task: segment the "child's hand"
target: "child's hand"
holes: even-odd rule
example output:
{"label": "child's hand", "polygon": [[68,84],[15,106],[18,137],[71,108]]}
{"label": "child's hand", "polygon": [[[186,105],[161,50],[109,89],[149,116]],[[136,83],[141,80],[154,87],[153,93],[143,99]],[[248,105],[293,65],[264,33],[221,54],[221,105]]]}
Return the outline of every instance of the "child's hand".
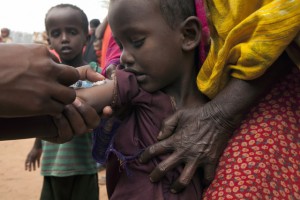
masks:
{"label": "child's hand", "polygon": [[40,160],[42,152],[42,149],[33,148],[29,153],[27,156],[25,163],[25,170],[32,171],[32,170],[35,171],[36,169],[36,165],[39,169],[40,165]]}

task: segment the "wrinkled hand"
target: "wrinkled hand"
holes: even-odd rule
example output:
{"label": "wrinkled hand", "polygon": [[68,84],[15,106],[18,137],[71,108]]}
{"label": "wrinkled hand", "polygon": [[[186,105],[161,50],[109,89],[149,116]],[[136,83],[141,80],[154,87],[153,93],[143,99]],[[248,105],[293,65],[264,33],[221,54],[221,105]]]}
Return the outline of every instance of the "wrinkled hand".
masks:
{"label": "wrinkled hand", "polygon": [[32,149],[27,156],[25,163],[25,170],[32,171],[32,170],[35,171],[38,166],[39,169],[40,165],[40,160],[42,153],[42,149],[32,148]]}
{"label": "wrinkled hand", "polygon": [[141,163],[147,162],[153,157],[163,154],[173,152],[167,159],[163,161],[154,169],[150,175],[150,180],[153,182],[157,182],[170,170],[183,163],[185,166],[180,176],[173,184],[170,190],[175,193],[181,191],[189,184],[195,173],[198,167],[202,167],[204,171],[204,181],[208,184],[213,180],[218,162],[219,158],[224,150],[233,131],[231,124],[226,121],[217,106],[212,106],[209,102],[205,106],[194,109],[190,109],[180,110],[166,120],[158,137],[161,141],[147,148],[141,156],[140,159]]}
{"label": "wrinkled hand", "polygon": [[0,108],[0,117],[18,117],[42,115],[56,115],[62,112],[65,105],[73,102],[76,95],[74,89],[67,87],[77,81],[79,77],[77,70],[72,67],[56,63],[49,52],[48,48],[43,45],[29,44],[25,45],[17,44],[0,44],[0,67],[1,71],[0,76],[0,99],[1,105],[5,105]]}

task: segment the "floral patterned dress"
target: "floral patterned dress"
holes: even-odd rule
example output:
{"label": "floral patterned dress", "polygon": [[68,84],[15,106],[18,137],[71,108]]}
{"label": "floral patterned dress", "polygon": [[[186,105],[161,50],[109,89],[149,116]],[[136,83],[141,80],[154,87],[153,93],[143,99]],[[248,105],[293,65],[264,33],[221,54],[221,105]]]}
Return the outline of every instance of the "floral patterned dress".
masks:
{"label": "floral patterned dress", "polygon": [[300,199],[300,106],[300,71],[294,68],[293,72],[282,79],[258,104],[255,108],[253,108],[234,135],[220,160],[215,179],[204,194],[204,199],[209,200],[216,199],[220,200],[225,199],[270,199],[274,200],[293,199]]}

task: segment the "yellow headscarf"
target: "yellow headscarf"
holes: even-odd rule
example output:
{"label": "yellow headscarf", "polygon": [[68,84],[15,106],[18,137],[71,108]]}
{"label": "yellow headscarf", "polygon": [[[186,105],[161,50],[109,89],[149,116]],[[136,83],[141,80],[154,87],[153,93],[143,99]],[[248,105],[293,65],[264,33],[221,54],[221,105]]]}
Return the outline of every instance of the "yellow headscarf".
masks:
{"label": "yellow headscarf", "polygon": [[262,75],[266,70],[280,55],[287,47],[300,31],[300,0],[211,0],[207,0],[206,3],[211,34],[211,48],[205,61],[199,72],[197,79],[197,83],[200,90],[209,97],[212,98],[226,85],[231,76],[245,80],[252,80]]}

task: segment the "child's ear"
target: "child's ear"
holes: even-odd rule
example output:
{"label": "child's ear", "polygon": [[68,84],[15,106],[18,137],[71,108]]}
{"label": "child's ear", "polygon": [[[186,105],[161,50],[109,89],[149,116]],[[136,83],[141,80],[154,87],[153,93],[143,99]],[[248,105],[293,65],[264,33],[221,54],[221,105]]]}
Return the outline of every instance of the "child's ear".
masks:
{"label": "child's ear", "polygon": [[186,51],[194,50],[199,44],[201,39],[201,24],[197,17],[195,16],[189,16],[185,21],[181,23],[181,31],[183,39],[182,45],[182,49]]}

